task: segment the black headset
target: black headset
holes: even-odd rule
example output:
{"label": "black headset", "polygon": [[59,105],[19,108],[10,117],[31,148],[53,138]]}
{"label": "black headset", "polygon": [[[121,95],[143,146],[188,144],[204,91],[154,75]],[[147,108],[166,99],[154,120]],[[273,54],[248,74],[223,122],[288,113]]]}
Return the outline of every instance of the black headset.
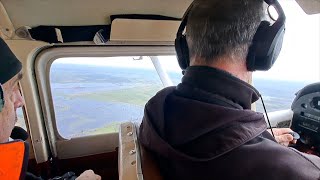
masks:
{"label": "black headset", "polygon": [[0,112],[1,112],[4,106],[4,95],[1,83],[0,84]]}
{"label": "black headset", "polygon": [[[267,21],[262,21],[257,29],[255,34],[247,56],[247,63],[246,61],[248,71],[263,70],[269,70],[272,66],[276,60],[280,53],[282,45],[284,33],[285,33],[285,23],[286,17],[283,10],[281,6],[277,0],[264,0],[269,6],[273,6],[276,10],[279,16],[277,20],[272,25]],[[189,15],[192,8],[194,4],[194,1],[189,7],[184,15],[181,23],[178,30],[175,41],[175,47],[179,64],[182,70],[185,70],[190,64],[188,44],[187,45],[186,35],[183,33],[186,27]]]}

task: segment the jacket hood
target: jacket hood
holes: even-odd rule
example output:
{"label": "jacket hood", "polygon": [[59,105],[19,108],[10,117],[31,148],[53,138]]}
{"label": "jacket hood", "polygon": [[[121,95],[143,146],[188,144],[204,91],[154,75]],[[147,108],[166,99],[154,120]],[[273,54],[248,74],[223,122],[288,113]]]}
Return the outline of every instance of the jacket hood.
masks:
{"label": "jacket hood", "polygon": [[173,88],[169,88],[160,92],[147,103],[143,122],[140,127],[140,139],[142,144],[150,150],[167,158],[179,160],[204,161],[209,161],[218,157],[242,145],[256,137],[266,130],[266,124],[263,115],[247,110],[242,110],[224,107],[208,103],[204,103],[196,100],[192,100],[176,95]]}
{"label": "jacket hood", "polygon": [[[176,87],[169,87],[157,93],[146,105],[143,121],[140,127],[140,139],[143,146],[156,153],[166,158],[178,160],[184,160],[200,162],[212,160],[242,145],[256,137],[266,130],[266,125],[263,114],[246,109],[223,96],[218,93],[214,93],[200,89],[185,82],[189,80],[184,79],[183,82]],[[255,96],[257,93],[250,92],[253,90],[243,90],[242,87],[240,91],[246,92]],[[247,99],[249,101],[257,97]],[[246,102],[245,104],[249,104],[252,102]],[[226,81],[225,78],[220,81]]]}

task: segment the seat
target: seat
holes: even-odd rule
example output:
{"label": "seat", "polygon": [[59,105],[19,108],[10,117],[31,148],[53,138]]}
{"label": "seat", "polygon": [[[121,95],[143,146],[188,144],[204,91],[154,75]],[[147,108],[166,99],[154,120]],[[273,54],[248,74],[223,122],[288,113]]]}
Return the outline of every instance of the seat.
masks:
{"label": "seat", "polygon": [[119,180],[161,180],[163,179],[160,172],[158,165],[155,163],[155,159],[151,153],[146,149],[142,147],[139,143],[138,136],[139,125],[131,122],[127,122],[120,125],[119,136],[119,149],[118,162]]}

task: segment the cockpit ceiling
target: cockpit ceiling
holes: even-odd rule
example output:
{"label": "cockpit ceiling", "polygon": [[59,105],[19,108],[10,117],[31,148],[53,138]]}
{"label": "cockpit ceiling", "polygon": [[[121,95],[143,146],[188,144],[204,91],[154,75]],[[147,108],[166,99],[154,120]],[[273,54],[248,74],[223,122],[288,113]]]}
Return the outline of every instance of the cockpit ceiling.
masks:
{"label": "cockpit ceiling", "polygon": [[297,2],[305,12],[307,14],[316,14],[320,13],[320,0],[296,0]]}
{"label": "cockpit ceiling", "polygon": [[[117,14],[155,14],[181,18],[184,12],[192,1],[193,0],[0,0],[4,6],[15,28],[18,28],[22,26],[27,26],[34,27],[40,25],[74,26],[81,25],[95,25],[110,24],[110,15]],[[320,0],[296,0],[305,11],[308,14],[320,13]]]}
{"label": "cockpit ceiling", "polygon": [[115,14],[155,14],[181,18],[184,12],[192,1],[193,0],[22,0],[0,0],[5,8],[15,28],[18,28],[22,26],[28,26],[32,27],[40,25],[55,25],[68,26],[87,25],[110,24],[109,16]]}

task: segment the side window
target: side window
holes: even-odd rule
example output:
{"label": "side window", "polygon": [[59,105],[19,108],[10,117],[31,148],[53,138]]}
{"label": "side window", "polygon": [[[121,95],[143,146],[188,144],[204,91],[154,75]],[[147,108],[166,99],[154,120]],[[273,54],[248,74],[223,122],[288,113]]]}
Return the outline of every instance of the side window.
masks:
{"label": "side window", "polygon": [[17,114],[17,120],[18,118],[16,125],[17,126],[22,127],[23,129],[27,131],[26,122],[25,124],[25,119],[23,111],[23,108],[18,108],[16,112]]}
{"label": "side window", "polygon": [[148,100],[164,87],[149,57],[135,58],[137,57],[106,57],[102,58],[92,57],[78,57],[76,58],[62,58],[55,60],[51,66],[50,73],[50,79],[57,129],[60,135],[65,138],[69,138],[89,135],[118,132],[119,123],[129,121],[142,121],[144,106]]}
{"label": "side window", "polygon": [[[20,107],[22,108],[18,108],[16,111],[17,117],[17,121],[15,125],[16,126],[22,127],[25,131],[27,131],[26,122],[25,114],[24,111],[25,111],[24,107]],[[21,91],[21,87],[19,83],[20,91],[20,93],[22,93]]]}
{"label": "side window", "polygon": [[[320,53],[319,51],[320,47],[320,15],[306,15],[295,1],[288,1],[282,0],[280,2],[283,8],[287,18],[286,25],[286,32],[281,52],[273,68],[267,72],[255,72],[253,75],[253,84],[261,93],[265,103],[268,112],[290,109],[291,105],[296,93],[305,86],[320,80],[320,63],[319,65]],[[261,101],[257,101],[257,111],[263,112]]]}

